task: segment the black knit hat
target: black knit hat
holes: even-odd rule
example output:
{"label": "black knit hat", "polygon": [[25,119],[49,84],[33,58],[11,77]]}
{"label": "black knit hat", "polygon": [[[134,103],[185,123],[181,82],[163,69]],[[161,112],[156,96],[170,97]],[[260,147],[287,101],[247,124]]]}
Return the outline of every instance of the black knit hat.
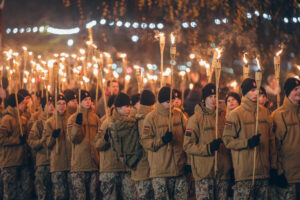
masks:
{"label": "black knit hat", "polygon": [[141,93],[141,98],[140,103],[141,105],[150,106],[154,104],[155,104],[155,95],[153,94],[154,93],[148,90],[143,90],[142,95]]}
{"label": "black knit hat", "polygon": [[[116,99],[116,95],[112,95],[112,97],[111,95],[107,101],[107,104],[109,108],[114,105],[115,99]],[[106,96],[105,97],[106,99]]]}
{"label": "black knit hat", "polygon": [[[159,103],[164,103],[162,102],[170,101],[170,87],[164,86],[166,87],[162,87],[159,92],[158,95],[158,99]],[[172,99],[174,99],[174,93],[172,93]]]}
{"label": "black knit hat", "polygon": [[135,94],[131,96],[131,101],[133,106],[140,101],[140,94],[138,93],[139,94]]}
{"label": "black knit hat", "polygon": [[238,101],[238,102],[240,106],[241,100],[241,98],[238,93],[232,92],[231,92],[227,94],[225,99],[225,103],[227,106],[227,101],[229,97],[232,97]]}
{"label": "black knit hat", "polygon": [[66,101],[66,100],[65,96],[61,93],[57,95],[57,101],[63,100]]}
{"label": "black knit hat", "polygon": [[121,94],[120,92],[116,98],[114,103],[115,107],[130,106],[130,99],[128,95],[124,93],[121,92]]}
{"label": "black knit hat", "polygon": [[243,96],[244,96],[251,90],[255,88],[257,88],[255,80],[251,78],[247,78],[242,82],[241,87]]}
{"label": "black knit hat", "polygon": [[[14,93],[10,94],[7,100],[7,104],[12,107],[16,107],[16,98]],[[18,103],[20,103],[25,99],[22,95],[18,94],[17,96],[18,100]]]}
{"label": "black knit hat", "polygon": [[264,94],[267,98],[267,94],[265,88],[261,86],[260,89],[259,94],[261,95]]}
{"label": "black knit hat", "polygon": [[291,91],[296,87],[300,85],[300,83],[299,79],[293,78],[288,78],[285,83],[284,86],[285,93],[287,97],[288,97]]}
{"label": "black knit hat", "polygon": [[207,86],[206,84],[202,90],[202,100],[205,101],[205,99],[211,95],[215,95],[216,93],[216,85],[212,83],[208,83]]}
{"label": "black knit hat", "polygon": [[[47,102],[46,94],[45,96],[41,98],[41,103],[43,110]],[[48,95],[48,102],[52,102],[52,104],[54,100],[52,96],[50,95]]]}
{"label": "black knit hat", "polygon": [[28,96],[30,97],[31,96],[29,92],[27,92],[29,91],[25,89],[21,89],[18,91],[18,95],[20,95],[24,97],[24,98]]}
{"label": "black knit hat", "polygon": [[81,95],[80,99],[81,97],[80,101],[81,101],[88,97],[91,97],[89,92],[85,90],[81,90]]}
{"label": "black knit hat", "polygon": [[173,89],[174,97],[177,98],[181,99],[182,98],[182,94],[179,90],[175,89]]}
{"label": "black knit hat", "polygon": [[67,103],[72,100],[77,99],[77,95],[76,94],[73,90],[67,89],[63,91],[64,97],[65,95],[66,101]]}

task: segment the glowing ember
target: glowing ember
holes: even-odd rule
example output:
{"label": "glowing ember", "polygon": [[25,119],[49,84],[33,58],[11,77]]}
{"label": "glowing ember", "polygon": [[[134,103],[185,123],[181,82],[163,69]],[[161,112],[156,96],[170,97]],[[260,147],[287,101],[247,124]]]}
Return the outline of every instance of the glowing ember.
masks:
{"label": "glowing ember", "polygon": [[276,53],[276,56],[279,56],[282,52],[283,50],[282,49],[280,50]]}
{"label": "glowing ember", "polygon": [[246,54],[248,53],[244,53],[243,60],[245,64],[248,64],[248,59],[247,61]]}
{"label": "glowing ember", "polygon": [[173,31],[171,34],[171,44],[174,45],[175,45],[175,37]]}

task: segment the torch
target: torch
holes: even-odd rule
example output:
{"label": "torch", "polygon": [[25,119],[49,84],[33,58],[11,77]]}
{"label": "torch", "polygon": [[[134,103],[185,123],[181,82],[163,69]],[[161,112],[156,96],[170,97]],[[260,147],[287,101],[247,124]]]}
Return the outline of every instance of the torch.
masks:
{"label": "torch", "polygon": [[244,53],[243,59],[244,63],[243,70],[243,80],[244,80],[249,77],[249,68],[250,70],[249,66],[248,61],[246,57],[246,54],[248,53]]}
{"label": "torch", "polygon": [[163,86],[163,58],[165,43],[165,37],[164,33],[160,33],[159,35],[160,39],[160,46],[161,62],[161,72],[160,70],[161,75],[160,88],[164,87]]}
{"label": "torch", "polygon": [[[54,82],[53,80],[54,85],[55,101],[55,126],[57,130],[58,127],[58,116],[57,105],[58,89],[59,84],[58,75],[58,64],[56,63],[54,63],[53,68],[53,74]],[[59,141],[57,137],[56,139],[56,153],[60,152],[59,151]]]}
{"label": "torch", "polygon": [[101,83],[102,88],[101,86],[103,96],[104,104],[105,111],[106,117],[107,120],[109,116],[108,115],[108,111],[106,98],[104,85],[103,72],[102,73],[103,67],[103,54],[100,54],[100,63],[99,72],[100,78],[102,85]]}
{"label": "torch", "polygon": [[141,68],[138,66],[133,67],[136,69],[136,73],[138,88],[138,93],[141,93]]}
{"label": "torch", "polygon": [[274,61],[275,77],[276,77],[278,90],[277,91],[277,108],[281,107],[280,106],[280,89],[279,91],[280,85],[280,54],[281,54],[283,50],[282,49],[276,53],[276,56],[274,56]]}
{"label": "torch", "polygon": [[181,90],[182,96],[182,100],[181,98],[182,104],[183,106],[184,102],[184,93],[186,81],[185,80],[186,71],[182,71],[178,74],[181,76],[182,84]]}

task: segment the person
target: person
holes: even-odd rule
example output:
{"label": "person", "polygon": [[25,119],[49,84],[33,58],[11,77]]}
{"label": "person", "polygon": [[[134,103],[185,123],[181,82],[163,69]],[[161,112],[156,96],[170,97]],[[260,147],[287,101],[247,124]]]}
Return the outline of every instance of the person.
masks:
{"label": "person", "polygon": [[[16,97],[13,92],[8,98],[8,106],[5,114],[1,121],[0,128],[0,162],[1,174],[3,182],[3,200],[18,199],[31,199],[32,191],[32,185],[31,180],[30,169],[28,165],[29,160],[28,153],[28,148],[26,143],[26,139],[28,134],[28,126],[26,118],[22,114],[26,110],[28,103],[27,99],[23,96],[21,94],[17,94],[17,103],[16,101]],[[20,127],[22,128],[22,133],[21,131]]]}
{"label": "person", "polygon": [[225,102],[227,110],[226,109],[226,114],[225,118],[227,119],[228,116],[230,112],[240,105],[241,101],[240,95],[239,94],[234,92],[231,92],[226,95]]}
{"label": "person", "polygon": [[[191,164],[193,176],[195,180],[196,194],[197,199],[217,199],[224,200],[228,199],[228,193],[230,185],[230,171],[232,167],[230,152],[224,145],[221,138],[225,120],[225,111],[219,109],[218,118],[219,118],[218,125],[218,135],[216,138],[215,122],[216,124],[216,86],[210,82],[202,89],[202,96],[203,102],[195,106],[195,111],[192,117],[188,121],[188,122],[184,138],[184,150],[191,158]],[[217,164],[215,159],[217,155]]]}
{"label": "person", "polygon": [[271,113],[271,109],[273,106],[273,102],[271,102],[268,98],[265,88],[261,86],[260,88],[259,95],[260,93],[259,97],[259,101],[260,105],[270,110]]}
{"label": "person", "polygon": [[111,95],[113,95],[117,96],[119,93],[119,82],[116,80],[111,80],[113,81],[108,81],[107,84],[107,89],[105,93],[106,94],[103,94],[103,95],[99,100],[97,108],[97,114],[98,114],[100,118],[104,116],[105,114],[104,101],[103,96],[105,95],[106,96],[106,100],[108,100]]}
{"label": "person", "polygon": [[175,89],[173,89],[174,96],[175,98],[173,102],[173,106],[181,109],[182,105],[182,94],[179,90]]}
{"label": "person", "polygon": [[[142,200],[153,199],[154,197],[152,185],[151,180],[149,176],[150,175],[150,171],[147,153],[145,150],[142,158],[139,162],[136,168],[136,169],[131,171],[131,179],[135,181],[135,186],[137,193],[137,195],[138,199]],[[151,112],[154,109],[155,105],[155,96],[152,92],[148,90],[144,90],[141,94],[140,98],[140,105],[135,116],[135,117],[138,122],[139,135],[141,136],[144,127],[143,124],[145,118],[147,114]]]}
{"label": "person", "polygon": [[168,128],[169,117],[170,101],[174,97],[170,97],[170,87],[162,87],[159,92],[158,97],[158,103],[155,109],[147,115],[144,121],[144,126],[141,139],[141,143],[145,150],[147,151],[150,170],[150,178],[152,178],[152,182],[154,193],[154,199],[187,199],[188,195],[188,190],[186,177],[184,174],[184,165],[186,161],[185,154],[183,150],[183,140],[186,123],[187,121],[182,113],[175,110],[173,110],[172,120],[171,124],[172,130]]}
{"label": "person", "polygon": [[282,105],[272,113],[273,131],[275,135],[276,145],[278,153],[278,170],[273,172],[278,175],[277,181],[274,184],[275,186],[271,188],[276,193],[271,196],[275,199],[286,200],[299,199],[300,196],[296,197],[296,185],[300,183],[300,161],[299,159],[300,151],[299,147],[300,143],[300,137],[299,133],[300,127],[300,83],[299,79],[293,78],[288,78],[284,85],[285,97]]}
{"label": "person", "polygon": [[195,106],[201,102],[201,85],[197,84],[195,84],[193,88],[188,94],[184,101],[184,111],[187,112],[188,115],[191,116],[194,114],[194,110]]}
{"label": "person", "polygon": [[136,115],[138,108],[139,110],[140,104],[140,98],[141,94],[138,93],[131,96],[131,104],[132,106],[130,112],[130,117],[134,117]]}
{"label": "person", "polygon": [[99,177],[100,183],[100,190],[102,194],[102,198],[105,200],[118,199],[122,198],[125,199],[136,199],[136,195],[135,190],[134,183],[130,178],[130,170],[126,168],[119,158],[114,148],[114,144],[110,138],[110,130],[117,128],[117,129],[122,128],[125,132],[129,130],[129,125],[136,121],[128,117],[130,113],[130,100],[129,96],[123,93],[119,93],[115,99],[114,105],[115,107],[113,110],[112,115],[105,119],[99,127],[98,132],[95,139],[95,148],[99,151],[100,163],[100,173]]}
{"label": "person", "polygon": [[48,200],[52,199],[52,192],[50,168],[49,151],[47,147],[46,148],[46,143],[45,138],[46,140],[44,129],[46,121],[49,117],[51,117],[54,111],[53,98],[49,94],[48,99],[48,104],[45,96],[41,100],[41,104],[43,111],[37,120],[33,124],[28,137],[28,144],[36,154],[35,165],[35,187],[38,200]]}
{"label": "person", "polygon": [[77,100],[77,96],[75,92],[73,90],[67,89],[63,91],[63,93],[66,99],[67,105],[67,111],[69,115],[70,115],[74,114],[77,110],[78,104]]}
{"label": "person", "polygon": [[[258,133],[255,132],[257,103],[257,88],[255,80],[247,77],[242,83],[241,88],[243,96],[241,101],[241,105],[232,111],[231,111],[225,124],[224,132],[222,138],[226,148],[231,149],[232,159],[233,164],[235,181],[234,190],[234,199],[260,199],[267,199],[268,191],[268,179],[270,176],[269,170],[276,169],[276,157],[275,140],[272,131],[272,124],[270,118],[270,112],[265,108],[259,105],[258,128]],[[255,170],[253,175],[254,165],[254,152],[256,152]],[[254,185],[252,185],[252,180],[254,177]]]}
{"label": "person", "polygon": [[98,196],[98,176],[99,156],[97,151],[94,145],[94,141],[97,131],[98,126],[100,125],[98,116],[92,111],[91,106],[91,97],[89,92],[81,89],[81,98],[80,107],[79,111],[70,116],[68,120],[68,131],[67,131],[73,146],[72,150],[71,169],[71,174],[72,184],[74,191],[74,195],[76,199],[87,199],[96,200]]}
{"label": "person", "polygon": [[51,176],[53,191],[54,200],[66,200],[72,197],[72,191],[70,174],[71,152],[71,143],[67,135],[67,122],[69,115],[66,111],[66,100],[63,94],[57,94],[57,107],[55,112],[53,116],[49,118],[46,122],[45,130],[46,140],[46,145],[50,151],[50,168]]}
{"label": "person", "polygon": [[281,90],[277,83],[277,81],[274,74],[272,74],[267,77],[267,83],[264,88],[265,88],[267,96],[268,96],[270,103],[270,110],[273,111],[277,108],[277,96],[278,92],[281,92]]}

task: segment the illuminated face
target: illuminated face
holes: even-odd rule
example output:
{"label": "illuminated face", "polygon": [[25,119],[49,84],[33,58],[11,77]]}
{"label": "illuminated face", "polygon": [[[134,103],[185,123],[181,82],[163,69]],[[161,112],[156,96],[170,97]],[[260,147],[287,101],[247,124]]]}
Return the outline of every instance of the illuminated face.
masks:
{"label": "illuminated face", "polygon": [[205,100],[205,106],[210,109],[213,110],[216,106],[216,95],[212,95],[208,96]]}
{"label": "illuminated face", "polygon": [[53,114],[54,112],[54,108],[55,110],[54,105],[52,102],[48,102],[48,104],[46,104],[44,109],[46,113],[47,112],[49,114]]}
{"label": "illuminated face", "polygon": [[121,106],[123,107],[118,107],[116,108],[118,113],[122,116],[128,116],[130,113],[130,106]]}
{"label": "illuminated face", "polygon": [[164,102],[160,104],[162,104],[164,108],[169,109],[170,107],[170,101],[166,101]]}
{"label": "illuminated face", "polygon": [[262,107],[263,106],[266,104],[267,100],[267,98],[265,94],[260,94],[259,99],[259,103]]}
{"label": "illuminated face", "polygon": [[86,109],[89,109],[91,106],[91,97],[88,97],[84,98],[81,102],[81,106]]}
{"label": "illuminated face", "polygon": [[78,99],[74,99],[70,100],[67,104],[68,107],[76,109],[78,105],[77,100]]}
{"label": "illuminated face", "polygon": [[117,82],[111,82],[110,89],[111,87],[111,94],[118,95],[119,91],[119,83]]}
{"label": "illuminated face", "polygon": [[232,110],[239,106],[239,102],[234,98],[231,96],[229,96],[227,100],[227,108],[230,110]]}
{"label": "illuminated face", "polygon": [[24,100],[18,104],[18,107],[21,112],[24,112],[26,110],[28,102],[27,104],[26,100]]}
{"label": "illuminated face", "polygon": [[57,112],[61,114],[63,114],[65,112],[66,108],[66,101],[64,100],[59,100],[57,103]]}
{"label": "illuminated face", "polygon": [[178,107],[180,107],[182,103],[181,99],[179,98],[175,98],[173,101],[173,106]]}
{"label": "illuminated face", "polygon": [[256,88],[254,88],[250,90],[245,96],[247,98],[251,101],[256,102],[257,100],[257,95],[258,93]]}
{"label": "illuminated face", "polygon": [[300,86],[298,86],[294,88],[290,93],[288,97],[293,104],[299,104],[300,100]]}

